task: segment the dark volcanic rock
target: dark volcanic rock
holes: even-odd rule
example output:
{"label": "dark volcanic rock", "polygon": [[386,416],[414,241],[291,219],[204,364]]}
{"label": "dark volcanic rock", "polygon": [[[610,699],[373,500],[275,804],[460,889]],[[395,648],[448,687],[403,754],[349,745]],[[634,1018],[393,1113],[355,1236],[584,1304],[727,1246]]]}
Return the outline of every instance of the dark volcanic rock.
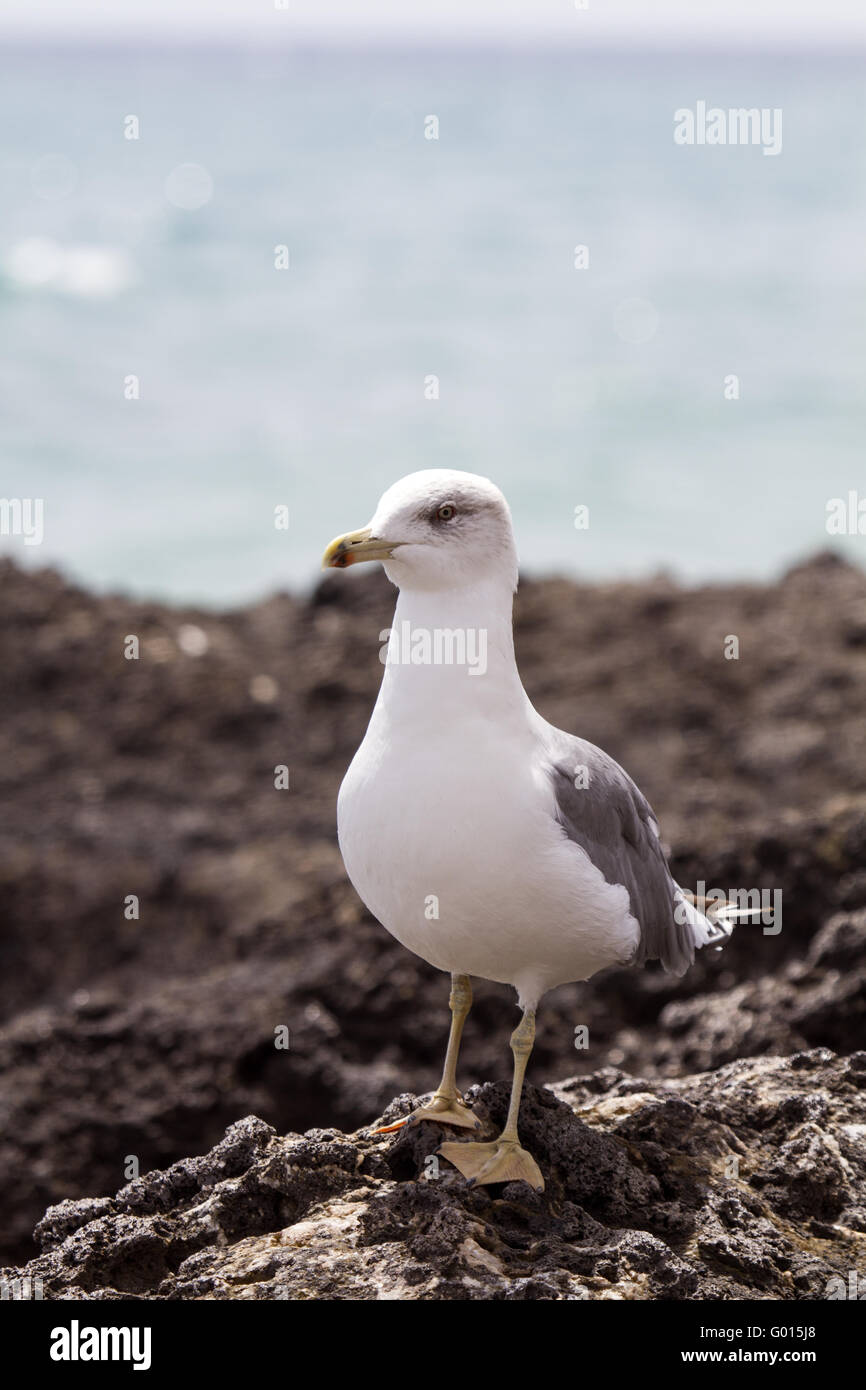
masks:
{"label": "dark volcanic rock", "polygon": [[[345,879],[334,836],[338,784],[366,726],[380,677],[379,632],[389,624],[394,592],[378,572],[329,576],[307,600],[280,595],[236,612],[217,613],[88,595],[50,571],[27,573],[0,562],[0,881],[4,920],[0,944],[0,1235],[8,1260],[29,1257],[31,1229],[50,1202],[113,1193],[134,1157],[143,1171],[207,1149],[238,1116],[253,1110],[280,1132],[327,1124],[353,1131],[402,1090],[422,1092],[437,1082],[447,1030],[447,980],[398,946],[363,910]],[[866,893],[866,649],[850,637],[866,619],[866,574],[821,556],[772,586],[740,585],[684,591],[668,581],[590,586],[558,580],[522,584],[515,613],[518,657],[528,692],[543,715],[600,743],[636,777],[655,805],[682,883],[783,890],[784,926],[777,936],[742,925],[723,954],[704,954],[684,979],[620,970],[556,991],[543,1001],[530,1078],[562,1078],[610,1063],[648,1077],[677,1077],[743,1057],[826,1045],[842,1053],[864,1046],[864,912]],[[497,1082],[509,1078],[515,1009],[508,990],[478,981],[461,1059],[461,1076]],[[740,660],[723,659],[729,632],[740,636]],[[589,1027],[589,1050],[574,1051],[577,1024]],[[290,790],[275,789],[274,768],[290,768]],[[139,660],[123,657],[128,635],[140,639]],[[275,1049],[275,1029],[291,1032],[291,1048]],[[129,894],[140,900],[137,920],[123,911]]]}
{"label": "dark volcanic rock", "polygon": [[661,1013],[657,1038],[652,1041],[652,1057],[662,1071],[681,1067],[707,1069],[738,1057],[768,1052],[786,1053],[794,1046],[828,1045],[839,1051],[866,1040],[866,910],[833,916],[815,936],[804,957],[785,964],[777,974],[747,981],[728,990],[668,1004]]}
{"label": "dark volcanic rock", "polygon": [[[793,1056],[739,1061],[711,1074],[663,1082],[625,1077],[611,1069],[545,1090],[528,1087],[521,1113],[522,1141],[536,1154],[548,1186],[540,1196],[521,1183],[473,1189],[435,1152],[446,1131],[428,1123],[387,1140],[368,1129],[347,1136],[327,1128],[281,1137],[254,1116],[234,1123],[213,1151],[133,1181],[112,1199],[66,1201],[48,1211],[36,1231],[43,1253],[24,1270],[0,1270],[0,1278],[40,1280],[47,1299],[376,1299],[473,1300],[826,1298],[829,1280],[862,1266],[866,1255],[866,1053],[842,1061],[823,1049]],[[468,1094],[487,1130],[505,1118],[507,1086],[485,1083]],[[403,1095],[387,1111],[392,1118],[413,1102]]]}

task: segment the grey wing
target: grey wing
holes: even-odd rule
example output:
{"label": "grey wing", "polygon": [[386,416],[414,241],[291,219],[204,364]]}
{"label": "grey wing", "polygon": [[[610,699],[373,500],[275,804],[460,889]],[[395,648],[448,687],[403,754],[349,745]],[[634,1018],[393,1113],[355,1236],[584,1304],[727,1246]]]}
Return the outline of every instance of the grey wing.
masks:
{"label": "grey wing", "polygon": [[632,914],[640,926],[640,941],[632,963],[639,964],[658,958],[665,970],[681,976],[693,962],[695,949],[694,933],[683,913],[674,913],[677,888],[664,857],[652,808],[631,778],[612,758],[590,743],[548,726],[549,770],[556,798],[557,819],[570,839],[582,848],[609,883],[623,885],[628,890]]}

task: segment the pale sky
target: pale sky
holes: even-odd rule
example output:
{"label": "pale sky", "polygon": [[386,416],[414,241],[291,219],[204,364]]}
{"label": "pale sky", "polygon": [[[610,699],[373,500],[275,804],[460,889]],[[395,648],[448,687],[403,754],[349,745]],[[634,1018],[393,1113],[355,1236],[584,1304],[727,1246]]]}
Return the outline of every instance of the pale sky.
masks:
{"label": "pale sky", "polygon": [[207,42],[243,36],[270,41],[307,37],[330,42],[356,42],[363,37],[374,42],[438,41],[632,43],[666,46],[725,42],[729,47],[756,43],[776,47],[820,43],[833,47],[866,42],[866,0],[700,0],[1,0],[0,32],[53,41],[95,37],[186,36]]}

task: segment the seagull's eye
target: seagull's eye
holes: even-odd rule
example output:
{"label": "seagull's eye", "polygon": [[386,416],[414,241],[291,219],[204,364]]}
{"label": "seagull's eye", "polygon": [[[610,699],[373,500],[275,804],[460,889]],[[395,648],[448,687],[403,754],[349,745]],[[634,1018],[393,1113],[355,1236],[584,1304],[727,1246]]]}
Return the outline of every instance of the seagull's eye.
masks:
{"label": "seagull's eye", "polygon": [[438,508],[435,515],[437,520],[444,521],[449,521],[454,517],[456,510],[453,504],[444,504]]}

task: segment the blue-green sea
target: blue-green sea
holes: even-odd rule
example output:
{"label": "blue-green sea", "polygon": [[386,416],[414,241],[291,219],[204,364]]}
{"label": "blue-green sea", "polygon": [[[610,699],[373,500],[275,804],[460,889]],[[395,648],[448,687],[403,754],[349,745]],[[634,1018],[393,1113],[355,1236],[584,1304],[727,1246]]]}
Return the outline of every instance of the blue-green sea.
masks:
{"label": "blue-green sea", "polygon": [[[279,587],[304,588],[316,581],[320,552],[336,532],[365,523],[384,487],[413,469],[451,466],[492,476],[511,501],[524,571],[608,578],[669,571],[687,581],[769,576],[828,544],[866,562],[866,535],[828,536],[827,500],[866,490],[866,89],[862,56],[456,50],[420,51],[74,47],[5,49],[0,66],[0,497],[44,499],[44,541],[37,547],[3,535],[0,548],[28,564],[55,563],[86,586],[211,603],[240,602]],[[674,111],[697,104],[781,110],[782,151],[768,157],[759,146],[677,146]],[[288,530],[273,525],[278,506],[288,507]],[[574,527],[577,506],[588,507],[589,527]]]}

